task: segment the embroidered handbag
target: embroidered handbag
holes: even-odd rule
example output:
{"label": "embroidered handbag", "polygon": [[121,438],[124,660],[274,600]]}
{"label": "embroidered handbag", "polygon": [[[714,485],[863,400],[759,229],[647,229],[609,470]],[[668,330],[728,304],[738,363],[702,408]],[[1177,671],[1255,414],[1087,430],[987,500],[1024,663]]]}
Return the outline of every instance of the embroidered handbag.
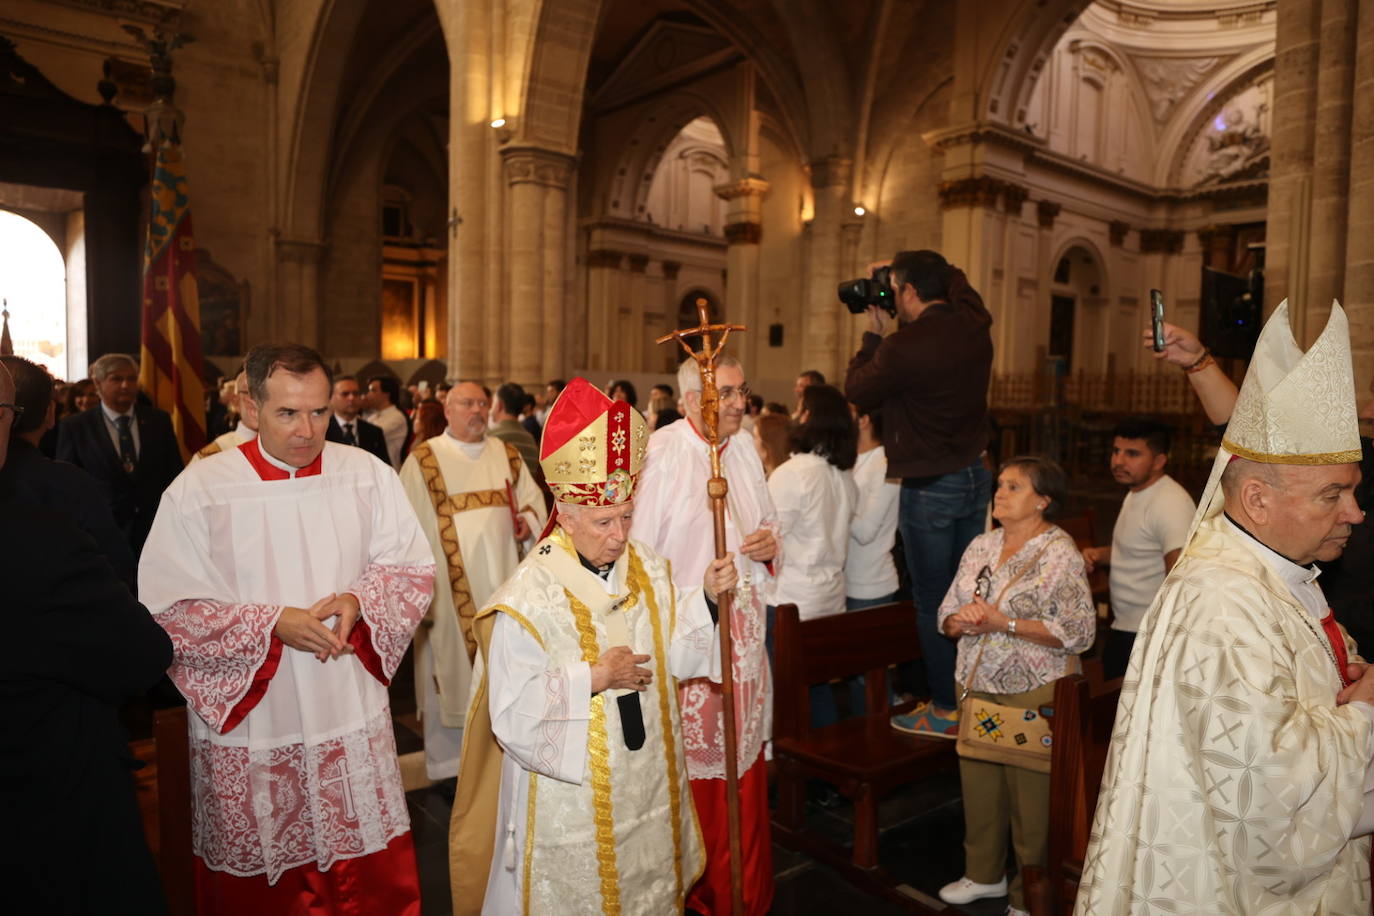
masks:
{"label": "embroidered handbag", "polygon": [[[960,700],[960,715],[956,751],[961,757],[1017,767],[1048,774],[1051,767],[1052,737],[1046,716],[1038,709],[1026,709],[1001,704],[981,698],[970,698],[970,688],[965,684]],[[1038,553],[1003,588],[997,603],[1012,585],[1034,566],[1039,557]],[[967,681],[972,684],[981,661],[986,641],[980,647]]]}

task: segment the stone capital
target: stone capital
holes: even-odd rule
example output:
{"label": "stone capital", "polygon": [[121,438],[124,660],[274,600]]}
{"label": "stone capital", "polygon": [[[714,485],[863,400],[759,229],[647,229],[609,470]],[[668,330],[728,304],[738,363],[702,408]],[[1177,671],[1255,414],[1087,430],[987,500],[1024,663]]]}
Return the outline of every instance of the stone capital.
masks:
{"label": "stone capital", "polygon": [[838,156],[831,156],[817,160],[813,160],[810,164],[810,180],[812,187],[817,189],[838,187],[845,188],[849,186],[852,176],[853,164],[851,159]]}
{"label": "stone capital", "polygon": [[762,232],[761,223],[749,221],[727,223],[724,228],[724,235],[728,245],[749,244],[760,244]]}
{"label": "stone capital", "polygon": [[1047,200],[1041,200],[1037,202],[1037,214],[1039,226],[1043,229],[1052,229],[1055,221],[1062,209],[1062,204]]}
{"label": "stone capital", "polygon": [[729,201],[753,197],[763,198],[771,186],[768,181],[755,177],[750,177],[716,186],[712,189],[717,197]]}
{"label": "stone capital", "polygon": [[622,252],[611,249],[596,249],[589,251],[587,257],[587,267],[592,268],[601,268],[620,269],[622,261],[626,255]]}
{"label": "stone capital", "polygon": [[576,157],[563,152],[532,146],[505,146],[500,151],[504,166],[504,172],[507,183],[511,185],[530,183],[553,188],[566,189],[576,164]]}
{"label": "stone capital", "polygon": [[981,207],[996,208],[1000,202],[1005,212],[1019,215],[1022,205],[1029,195],[1029,190],[1024,186],[988,175],[983,175],[941,182],[938,191],[942,208],[946,210],[967,207]]}
{"label": "stone capital", "polygon": [[1182,251],[1185,233],[1181,230],[1169,229],[1141,229],[1140,234],[1140,252],[1145,253],[1153,253],[1176,254]]}
{"label": "stone capital", "polygon": [[318,264],[322,259],[327,249],[327,243],[319,240],[299,239],[292,239],[277,235],[275,239],[275,246],[278,257],[281,261],[308,264]]}
{"label": "stone capital", "polygon": [[628,264],[629,270],[633,273],[641,274],[645,273],[649,260],[649,255],[640,253],[633,253],[628,255]]}

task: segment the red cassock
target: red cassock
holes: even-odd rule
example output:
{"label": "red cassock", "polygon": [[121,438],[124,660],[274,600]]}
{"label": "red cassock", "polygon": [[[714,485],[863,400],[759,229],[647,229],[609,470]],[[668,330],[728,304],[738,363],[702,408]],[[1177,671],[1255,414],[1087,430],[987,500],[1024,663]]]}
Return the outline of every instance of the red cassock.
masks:
{"label": "red cassock", "polygon": [[[754,764],[739,776],[739,788],[745,912],[750,916],[763,916],[771,908],[774,890],[768,803],[766,762],[761,754]],[[691,779],[689,783],[702,830],[707,856],[705,871],[689,895],[686,907],[706,916],[730,916],[732,904],[726,791],[724,779]]]}

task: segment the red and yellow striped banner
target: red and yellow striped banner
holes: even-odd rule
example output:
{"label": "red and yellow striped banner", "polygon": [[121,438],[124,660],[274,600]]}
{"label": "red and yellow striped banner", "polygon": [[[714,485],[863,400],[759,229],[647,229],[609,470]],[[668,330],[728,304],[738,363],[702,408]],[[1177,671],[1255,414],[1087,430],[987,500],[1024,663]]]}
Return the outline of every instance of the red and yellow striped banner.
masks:
{"label": "red and yellow striped banner", "polygon": [[156,407],[169,412],[185,462],[206,443],[206,422],[198,291],[195,273],[196,252],[189,207],[188,186],[180,147],[169,142],[159,143],[154,168],[148,236],[145,251],[140,385]]}

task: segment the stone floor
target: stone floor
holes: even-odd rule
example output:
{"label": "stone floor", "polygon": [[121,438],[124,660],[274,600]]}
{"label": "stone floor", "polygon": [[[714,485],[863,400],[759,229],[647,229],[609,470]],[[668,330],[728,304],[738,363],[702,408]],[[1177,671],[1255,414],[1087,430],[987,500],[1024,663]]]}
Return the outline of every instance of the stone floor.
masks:
{"label": "stone floor", "polygon": [[[985,901],[959,909],[948,907],[935,896],[940,886],[962,874],[963,856],[962,843],[963,825],[957,774],[950,771],[895,795],[883,802],[880,819],[882,864],[895,879],[908,885],[920,896],[907,907],[859,890],[831,868],[795,851],[774,844],[776,891],[773,916],[830,916],[861,913],[870,916],[897,916],[914,912],[1001,916],[1006,909],[1006,899]],[[408,798],[419,867],[424,916],[447,916],[451,911],[448,880],[447,844],[450,805],[437,787],[409,791]],[[808,804],[808,828],[847,843],[853,829],[849,805],[842,803],[834,807]]]}

